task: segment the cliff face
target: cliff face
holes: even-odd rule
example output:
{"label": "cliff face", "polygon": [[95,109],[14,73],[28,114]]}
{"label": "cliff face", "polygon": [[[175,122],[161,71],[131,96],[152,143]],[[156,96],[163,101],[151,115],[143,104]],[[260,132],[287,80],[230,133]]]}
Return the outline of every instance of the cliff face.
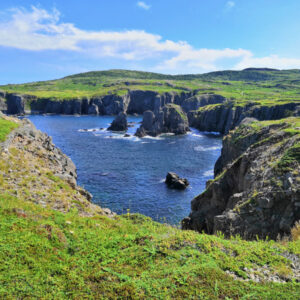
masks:
{"label": "cliff face", "polygon": [[143,112],[149,110],[154,111],[162,107],[168,103],[174,103],[180,105],[187,99],[193,96],[193,92],[187,92],[179,94],[175,93],[167,93],[161,94],[151,91],[133,90],[122,96],[114,95],[104,95],[106,96],[78,99],[63,100],[39,99],[35,96],[4,93],[0,94],[0,109],[10,114],[22,115],[26,113],[37,113],[66,114],[70,115],[77,114],[116,115],[121,112],[125,112],[129,114],[143,114]]}
{"label": "cliff face", "polygon": [[278,121],[258,122],[243,124],[224,138],[221,158],[217,162],[215,171],[217,175],[214,180],[207,182],[207,189],[200,195],[193,199],[191,215],[183,220],[182,225],[184,229],[192,229],[209,233],[221,231],[226,235],[239,234],[244,238],[265,237],[276,238],[278,234],[282,235],[290,233],[291,228],[300,218],[300,149],[299,118],[292,118]]}
{"label": "cliff face", "polygon": [[210,131],[219,132],[223,134],[227,134],[232,129],[239,125],[244,118],[249,117],[255,118],[259,120],[278,120],[293,115],[295,116],[300,115],[300,111],[299,104],[295,103],[290,103],[281,105],[265,106],[257,106],[251,103],[244,106],[233,107],[233,103],[227,102],[223,104],[208,105],[197,111],[191,111],[188,113],[189,123],[191,127],[194,127],[201,131]]}
{"label": "cliff face", "polygon": [[0,144],[0,193],[5,193],[29,201],[64,212],[68,212],[72,209],[76,208],[81,215],[88,216],[99,214],[114,215],[107,209],[102,209],[90,202],[92,196],[85,190],[77,185],[76,180],[77,179],[76,168],[71,159],[52,143],[51,137],[37,130],[31,122],[25,119],[21,121],[14,119],[20,126],[9,134],[5,141]]}

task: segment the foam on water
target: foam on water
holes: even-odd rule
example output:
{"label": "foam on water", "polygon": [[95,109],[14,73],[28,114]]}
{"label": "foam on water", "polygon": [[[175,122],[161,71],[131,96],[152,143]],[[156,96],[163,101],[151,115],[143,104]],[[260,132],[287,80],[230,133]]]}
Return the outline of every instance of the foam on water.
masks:
{"label": "foam on water", "polygon": [[195,152],[196,151],[209,151],[220,150],[221,148],[221,146],[217,146],[207,147],[202,146],[198,145],[200,146],[194,147]]}

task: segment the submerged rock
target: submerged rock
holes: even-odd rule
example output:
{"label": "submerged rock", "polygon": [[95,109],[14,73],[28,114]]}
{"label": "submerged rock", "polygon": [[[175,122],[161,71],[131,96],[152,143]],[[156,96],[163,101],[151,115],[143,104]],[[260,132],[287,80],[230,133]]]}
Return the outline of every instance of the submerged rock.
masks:
{"label": "submerged rock", "polygon": [[108,130],[115,131],[126,131],[128,128],[127,117],[126,113],[122,112],[120,112],[113,122],[112,121],[110,128],[109,126]]}
{"label": "submerged rock", "polygon": [[165,182],[168,187],[169,188],[173,189],[177,189],[181,190],[186,189],[186,188],[189,184],[188,180],[184,178],[180,178],[177,174],[173,172],[169,172],[166,177],[166,178]]}

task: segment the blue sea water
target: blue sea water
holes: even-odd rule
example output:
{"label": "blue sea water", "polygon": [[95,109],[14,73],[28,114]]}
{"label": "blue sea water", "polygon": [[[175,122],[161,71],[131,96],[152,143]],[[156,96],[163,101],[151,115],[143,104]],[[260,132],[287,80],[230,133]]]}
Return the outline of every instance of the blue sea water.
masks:
{"label": "blue sea water", "polygon": [[[128,132],[132,136],[125,138],[124,134],[108,132],[106,129],[113,120],[112,116],[50,116],[32,115],[28,117],[36,126],[40,130],[52,136],[54,143],[73,160],[77,168],[78,178],[78,183],[93,194],[93,201],[103,207],[107,207],[118,213],[126,213],[128,208],[131,212],[137,212],[151,217],[156,220],[173,224],[178,224],[182,218],[189,214],[191,200],[205,189],[205,182],[213,177],[213,167],[220,154],[221,146],[221,137],[211,134],[202,133],[194,129],[189,134],[182,136],[173,136],[167,135],[154,138],[146,137],[141,139],[133,136],[140,122],[142,117],[129,117],[127,121],[134,122],[134,127],[129,128]],[[170,190],[165,185],[164,180],[168,171],[173,171],[189,180],[190,185],[185,191]]]}

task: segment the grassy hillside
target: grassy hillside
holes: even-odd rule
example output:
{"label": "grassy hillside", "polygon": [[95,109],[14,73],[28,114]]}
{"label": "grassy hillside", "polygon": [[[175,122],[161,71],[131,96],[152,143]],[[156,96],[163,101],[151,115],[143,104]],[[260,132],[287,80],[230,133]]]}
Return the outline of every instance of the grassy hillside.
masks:
{"label": "grassy hillside", "polygon": [[190,91],[195,91],[199,94],[212,93],[219,94],[233,100],[239,105],[243,105],[251,101],[259,104],[272,105],[275,103],[300,102],[300,70],[284,70],[282,71],[270,69],[246,69],[242,71],[227,71],[215,72],[198,75],[179,75],[173,76],[154,73],[122,70],[116,70],[82,73],[56,80],[28,83],[24,84],[0,86],[0,90],[11,92],[24,93],[34,95],[40,98],[66,99],[98,96],[110,94],[124,95],[130,90],[147,90],[156,91],[160,93],[169,92],[174,92],[178,93]]}
{"label": "grassy hillside", "polygon": [[[292,242],[257,241],[249,242],[236,238],[226,240],[220,236],[210,236],[189,231],[181,231],[166,225],[156,223],[141,215],[131,215],[119,216],[112,220],[103,216],[96,216],[92,218],[80,217],[75,210],[65,214],[43,208],[37,205],[22,201],[12,196],[1,194],[0,199],[0,270],[0,297],[8,299],[14,298],[75,299],[89,298],[106,299],[229,299],[298,299],[300,284],[292,281],[285,283],[271,283],[264,279],[266,273],[279,279],[288,278],[293,272],[291,262],[283,255],[287,253],[300,255],[300,240]],[[261,277],[261,282],[248,281],[249,276],[256,280]]]}

